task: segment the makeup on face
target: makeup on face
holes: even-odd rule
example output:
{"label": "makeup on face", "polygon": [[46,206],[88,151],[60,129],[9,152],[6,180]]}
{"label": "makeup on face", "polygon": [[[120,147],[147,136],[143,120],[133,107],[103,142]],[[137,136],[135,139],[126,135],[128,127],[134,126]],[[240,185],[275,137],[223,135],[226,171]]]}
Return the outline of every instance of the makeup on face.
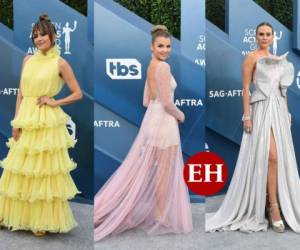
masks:
{"label": "makeup on face", "polygon": [[161,37],[157,37],[157,38],[152,46],[153,55],[158,59],[161,60],[166,60],[170,53],[171,49],[171,43],[170,38]]}
{"label": "makeup on face", "polygon": [[273,33],[271,28],[265,25],[260,27],[259,28],[256,35],[257,42],[259,46],[264,48],[269,46],[273,41]]}
{"label": "makeup on face", "polygon": [[166,45],[162,44],[159,44],[158,47],[161,48],[166,47],[167,48],[171,48],[171,45],[164,46]]}
{"label": "makeup on face", "polygon": [[273,35],[272,34],[271,32],[262,33],[264,32],[260,32],[259,31],[258,36],[262,37],[265,36],[269,37]]}
{"label": "makeup on face", "polygon": [[43,37],[44,36],[48,34],[46,32],[42,32],[38,31],[34,33],[33,36],[34,39],[38,38],[39,35]]}
{"label": "makeup on face", "polygon": [[33,35],[34,42],[38,49],[42,50],[43,51],[47,51],[51,46],[51,42],[49,36],[46,32],[40,32],[40,30],[37,30]]}

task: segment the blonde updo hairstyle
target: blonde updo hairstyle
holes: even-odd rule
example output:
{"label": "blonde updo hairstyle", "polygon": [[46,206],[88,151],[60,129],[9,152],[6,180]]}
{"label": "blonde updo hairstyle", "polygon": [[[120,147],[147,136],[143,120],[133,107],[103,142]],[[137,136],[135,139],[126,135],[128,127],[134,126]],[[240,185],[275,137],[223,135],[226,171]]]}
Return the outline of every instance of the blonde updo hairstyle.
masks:
{"label": "blonde updo hairstyle", "polygon": [[157,37],[161,37],[170,38],[171,35],[170,34],[166,26],[164,25],[154,25],[151,31],[152,41],[152,43],[154,43]]}

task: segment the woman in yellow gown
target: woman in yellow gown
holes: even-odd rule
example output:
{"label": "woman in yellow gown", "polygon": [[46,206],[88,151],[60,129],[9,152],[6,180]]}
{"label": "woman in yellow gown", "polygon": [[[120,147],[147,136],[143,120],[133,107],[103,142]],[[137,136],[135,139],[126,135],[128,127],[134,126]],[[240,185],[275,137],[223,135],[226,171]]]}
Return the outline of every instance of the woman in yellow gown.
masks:
{"label": "woman in yellow gown", "polygon": [[[41,236],[49,232],[66,233],[77,225],[67,200],[79,193],[69,173],[76,165],[69,156],[68,148],[73,147],[76,142],[69,134],[66,125],[70,117],[59,106],[71,103],[82,98],[82,93],[70,66],[65,60],[60,57],[58,48],[55,44],[56,33],[53,25],[47,15],[41,15],[32,30],[32,40],[38,51],[34,56],[26,56],[23,63],[19,92],[17,97],[15,117],[11,123],[13,128],[12,135],[7,144],[9,148],[7,156],[1,163],[3,171],[0,181],[0,224],[12,230],[30,230],[37,236]],[[57,100],[52,97],[59,93],[65,81],[71,92],[70,96]]]}

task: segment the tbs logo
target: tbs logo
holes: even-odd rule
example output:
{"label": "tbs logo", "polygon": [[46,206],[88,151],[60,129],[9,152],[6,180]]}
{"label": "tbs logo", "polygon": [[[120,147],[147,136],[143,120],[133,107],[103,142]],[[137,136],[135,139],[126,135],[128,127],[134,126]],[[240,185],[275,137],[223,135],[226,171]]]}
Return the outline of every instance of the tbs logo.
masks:
{"label": "tbs logo", "polygon": [[141,66],[140,62],[136,59],[106,59],[106,72],[108,76],[112,79],[124,80],[125,79],[141,79]]}

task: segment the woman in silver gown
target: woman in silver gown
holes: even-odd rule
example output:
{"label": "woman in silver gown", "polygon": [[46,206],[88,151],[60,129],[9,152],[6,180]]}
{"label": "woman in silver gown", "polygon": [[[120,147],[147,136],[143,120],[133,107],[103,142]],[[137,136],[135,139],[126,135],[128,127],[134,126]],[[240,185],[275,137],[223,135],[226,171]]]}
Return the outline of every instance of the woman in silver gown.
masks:
{"label": "woman in silver gown", "polygon": [[[286,94],[288,86],[292,84],[294,76],[294,69],[292,64],[287,61],[287,53],[281,56],[274,56],[269,53],[268,48],[273,39],[273,27],[268,23],[262,23],[257,26],[256,33],[256,38],[259,48],[247,55],[243,65],[243,101],[244,113],[243,117],[244,129],[240,150],[233,177],[223,203],[217,212],[206,214],[206,232],[239,230],[247,232],[266,231],[268,226],[268,221],[265,216],[265,211],[267,211],[271,227],[277,232],[285,232],[284,219],[293,231],[300,233],[300,182],[290,128],[291,122],[290,115],[288,111]],[[256,87],[250,98],[249,90],[252,81]]]}

